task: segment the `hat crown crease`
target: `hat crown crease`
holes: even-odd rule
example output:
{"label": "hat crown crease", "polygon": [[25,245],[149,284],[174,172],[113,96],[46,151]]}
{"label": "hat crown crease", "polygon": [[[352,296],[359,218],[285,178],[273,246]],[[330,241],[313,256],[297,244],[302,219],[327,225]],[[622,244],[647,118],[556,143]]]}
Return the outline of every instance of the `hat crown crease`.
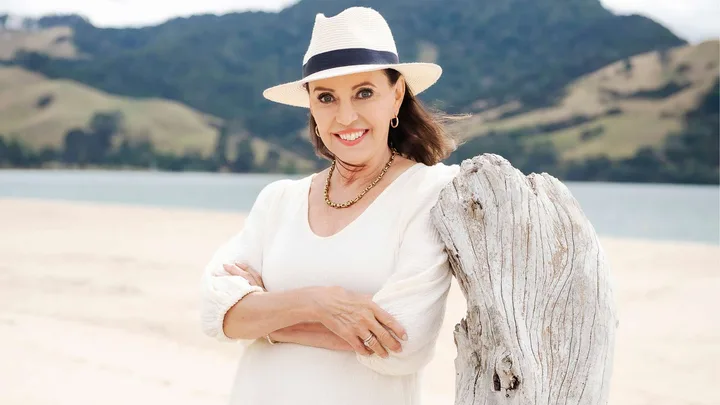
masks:
{"label": "hat crown crease", "polygon": [[332,17],[326,17],[322,14],[318,14],[313,29],[310,43],[303,59],[304,65],[312,56],[327,52],[344,49],[364,48],[373,50],[390,52],[398,54],[393,35],[389,26],[383,17],[375,10],[363,7],[352,7]]}

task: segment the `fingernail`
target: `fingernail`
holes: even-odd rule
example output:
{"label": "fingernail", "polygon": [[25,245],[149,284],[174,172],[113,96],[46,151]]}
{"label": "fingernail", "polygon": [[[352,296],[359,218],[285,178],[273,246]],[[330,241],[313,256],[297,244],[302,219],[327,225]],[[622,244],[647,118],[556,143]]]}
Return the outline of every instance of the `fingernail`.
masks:
{"label": "fingernail", "polygon": [[408,339],[408,338],[407,334],[403,334],[402,336],[402,340],[405,341],[409,340]]}

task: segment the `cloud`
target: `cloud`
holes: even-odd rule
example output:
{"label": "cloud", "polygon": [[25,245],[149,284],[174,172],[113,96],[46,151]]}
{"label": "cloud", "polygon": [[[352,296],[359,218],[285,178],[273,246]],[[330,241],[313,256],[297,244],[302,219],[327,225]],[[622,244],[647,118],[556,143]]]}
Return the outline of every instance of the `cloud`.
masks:
{"label": "cloud", "polygon": [[277,11],[294,2],[293,0],[149,0],[65,0],[61,1],[51,0],[3,0],[0,12],[5,11],[15,14],[35,17],[50,14],[63,14],[74,13],[88,17],[94,25],[107,27],[112,26],[125,26],[154,25],[175,17],[211,13],[222,14],[235,11],[256,10]]}
{"label": "cloud", "polygon": [[[234,11],[253,10],[277,11],[288,5],[296,2],[296,0],[61,0],[3,0],[0,10],[28,16],[38,16],[53,13],[77,13],[87,17],[97,26],[132,26],[157,24],[173,17],[205,13],[213,13],[220,14]],[[661,23],[680,36],[693,42],[713,37],[720,37],[720,1],[716,0],[601,0],[604,6],[613,11],[621,14],[636,13],[647,16]]]}
{"label": "cloud", "polygon": [[716,0],[601,0],[605,7],[619,14],[626,14],[635,13],[649,17],[665,26],[678,35],[692,42],[696,42],[706,39],[720,37],[720,1]]}

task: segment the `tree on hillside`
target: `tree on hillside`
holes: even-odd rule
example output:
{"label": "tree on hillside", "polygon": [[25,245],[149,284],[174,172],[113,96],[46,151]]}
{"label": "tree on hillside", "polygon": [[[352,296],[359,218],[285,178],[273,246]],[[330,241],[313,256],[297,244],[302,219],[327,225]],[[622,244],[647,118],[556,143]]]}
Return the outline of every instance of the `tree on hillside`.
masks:
{"label": "tree on hillside", "polygon": [[123,130],[123,116],[121,112],[117,111],[111,111],[107,112],[99,112],[94,114],[91,119],[89,125],[89,134],[88,156],[89,160],[95,163],[101,163],[105,161],[111,150],[113,137],[118,134]]}
{"label": "tree on hillside", "polygon": [[0,167],[9,166],[10,166],[9,155],[8,146],[5,141],[3,136],[0,133]]}
{"label": "tree on hillside", "polygon": [[35,153],[16,138],[12,138],[7,141],[0,133],[0,167],[37,167],[43,163]]}
{"label": "tree on hillside", "polygon": [[234,172],[244,173],[253,171],[254,166],[255,156],[252,148],[252,144],[249,137],[245,137],[237,143],[235,158],[231,165],[231,170]]}
{"label": "tree on hillside", "polygon": [[213,158],[215,162],[218,167],[222,167],[227,166],[228,162],[227,158],[228,156],[227,150],[228,146],[229,136],[229,129],[227,123],[223,123],[219,128]]}
{"label": "tree on hillside", "polygon": [[280,169],[280,155],[277,150],[271,149],[267,154],[264,163],[263,161],[263,165],[266,171],[271,172],[278,172]]}
{"label": "tree on hillside", "polygon": [[123,114],[117,111],[95,113],[91,118],[88,124],[88,129],[75,128],[71,129],[66,133],[63,144],[62,161],[69,164],[77,164],[83,166],[87,164],[101,164],[108,163],[112,150],[112,138],[123,131]]}
{"label": "tree on hillside", "polygon": [[0,136],[0,166],[4,164],[7,160],[7,146],[3,137],[1,133]]}
{"label": "tree on hillside", "polygon": [[628,57],[623,60],[623,72],[627,78],[632,76],[633,64],[631,58]]}
{"label": "tree on hillside", "polygon": [[77,128],[69,129],[64,138],[63,144],[62,161],[67,164],[84,166],[89,163],[88,150],[89,142],[88,140],[89,136],[84,130]]}
{"label": "tree on hillside", "polygon": [[720,184],[720,80],[716,79],[715,83],[702,98],[697,108],[685,114],[685,123],[682,131],[667,138],[662,152],[669,165],[674,181],[681,182]]}

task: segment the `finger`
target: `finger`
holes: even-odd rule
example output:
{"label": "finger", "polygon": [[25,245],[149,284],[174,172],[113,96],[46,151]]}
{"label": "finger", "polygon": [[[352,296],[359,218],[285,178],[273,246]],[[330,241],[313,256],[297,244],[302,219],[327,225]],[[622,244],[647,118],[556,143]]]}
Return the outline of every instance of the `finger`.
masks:
{"label": "finger", "polygon": [[223,265],[230,274],[244,278],[248,282],[253,285],[258,285],[257,281],[250,273],[245,271],[234,265],[228,265]]}
{"label": "finger", "polygon": [[260,286],[264,289],[265,288],[263,283],[262,278],[259,273],[258,273],[248,265],[244,263],[235,262],[234,265],[244,271],[251,276],[256,285]]}
{"label": "finger", "polygon": [[259,273],[258,273],[248,265],[244,263],[236,262],[234,265],[251,275],[256,284],[264,289],[264,284],[262,280],[262,278]]}
{"label": "finger", "polygon": [[248,272],[258,281],[259,285],[263,288],[265,288],[264,283],[262,279],[262,276],[256,271],[248,266],[247,269]]}
{"label": "finger", "polygon": [[363,339],[363,344],[368,348],[378,355],[383,358],[387,358],[389,356],[386,350],[380,343],[377,338],[374,334],[370,336],[370,331],[366,331],[364,335],[360,335],[360,338]]}
{"label": "finger", "polygon": [[363,345],[362,341],[358,338],[356,334],[349,330],[337,334],[344,340],[352,347],[355,352],[367,356],[373,355],[373,352]]}
{"label": "finger", "polygon": [[372,322],[369,329],[376,337],[379,342],[383,347],[391,350],[395,352],[399,352],[403,349],[398,339],[389,332],[384,326],[377,322]]}
{"label": "finger", "polygon": [[392,332],[398,337],[404,341],[407,341],[407,334],[405,328],[391,315],[379,306],[373,302],[372,309],[376,319],[383,325]]}
{"label": "finger", "polygon": [[356,352],[365,356],[370,356],[374,353],[370,349],[363,344],[362,340],[361,340],[356,336],[354,336],[355,345],[352,347],[354,347]]}
{"label": "finger", "polygon": [[230,274],[232,275],[241,276],[243,271],[237,266],[233,264],[223,264],[223,268]]}

